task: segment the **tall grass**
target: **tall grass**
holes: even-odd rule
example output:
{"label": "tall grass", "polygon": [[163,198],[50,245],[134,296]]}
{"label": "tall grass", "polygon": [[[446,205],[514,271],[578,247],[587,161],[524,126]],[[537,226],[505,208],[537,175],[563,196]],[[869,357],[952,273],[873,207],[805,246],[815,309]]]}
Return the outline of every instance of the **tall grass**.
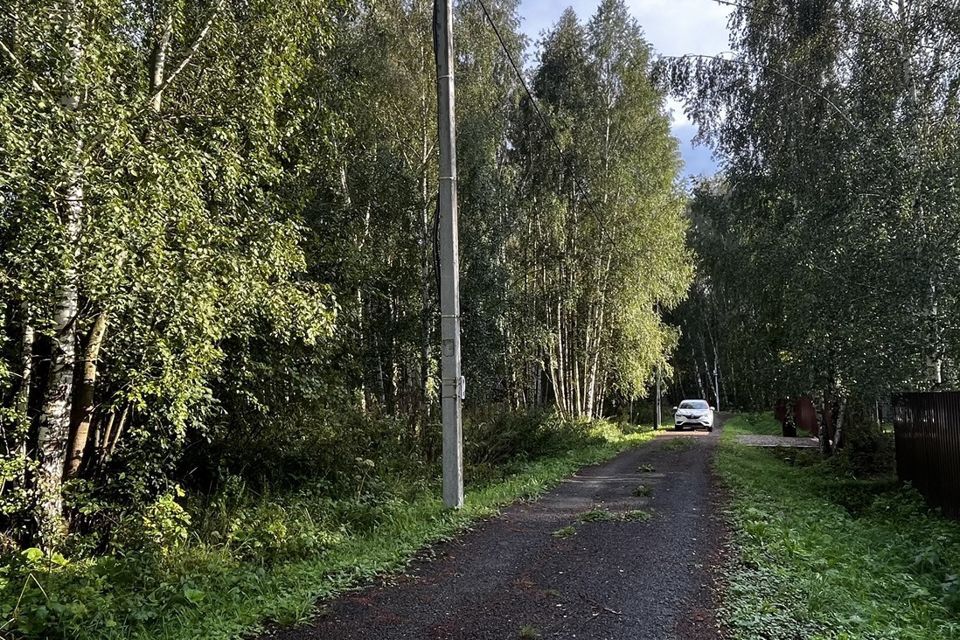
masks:
{"label": "tall grass", "polygon": [[887,468],[865,476],[841,458],[823,461],[817,452],[756,449],[736,444],[737,434],[768,433],[777,428],[771,417],[759,416],[733,418],[725,427],[716,467],[732,495],[730,515],[733,526],[734,555],[729,566],[723,615],[735,638],[782,640],[805,638],[929,640],[960,638],[960,523],[949,521],[927,508],[916,491],[898,484]]}

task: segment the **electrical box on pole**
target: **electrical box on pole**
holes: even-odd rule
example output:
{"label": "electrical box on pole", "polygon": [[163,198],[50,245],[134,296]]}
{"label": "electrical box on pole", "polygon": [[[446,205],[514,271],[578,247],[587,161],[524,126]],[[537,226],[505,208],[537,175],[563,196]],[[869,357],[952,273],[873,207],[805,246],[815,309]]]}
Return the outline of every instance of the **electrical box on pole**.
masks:
{"label": "electrical box on pole", "polygon": [[455,96],[453,42],[453,0],[434,0],[434,38],[437,72],[439,156],[439,230],[441,337],[441,368],[443,499],[447,508],[460,508],[463,504],[463,465],[461,412],[464,393],[464,383],[461,373],[457,186],[456,155]]}

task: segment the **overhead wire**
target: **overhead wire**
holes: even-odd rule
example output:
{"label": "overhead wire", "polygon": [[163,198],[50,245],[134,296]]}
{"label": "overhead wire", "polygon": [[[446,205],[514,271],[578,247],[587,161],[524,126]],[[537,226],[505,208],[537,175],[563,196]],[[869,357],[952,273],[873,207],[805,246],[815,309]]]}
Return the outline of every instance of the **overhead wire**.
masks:
{"label": "overhead wire", "polygon": [[[506,42],[496,22],[491,15],[484,0],[477,0],[486,19],[490,25],[497,39],[504,54],[517,77],[528,99],[561,159],[563,159],[565,154],[562,147],[557,139],[555,130],[547,118],[529,87],[524,76]],[[572,171],[570,176],[585,202],[587,211],[593,215],[599,226],[600,231],[608,242],[613,243],[613,239],[609,235],[604,222],[591,204],[590,198],[579,177]]]}

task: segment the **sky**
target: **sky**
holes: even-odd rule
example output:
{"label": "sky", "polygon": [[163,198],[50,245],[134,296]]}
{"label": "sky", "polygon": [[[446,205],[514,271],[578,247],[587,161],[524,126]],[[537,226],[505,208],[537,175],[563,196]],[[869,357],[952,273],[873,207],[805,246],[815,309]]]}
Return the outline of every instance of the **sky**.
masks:
{"label": "sky", "polygon": [[[701,54],[714,55],[728,50],[727,18],[733,7],[719,4],[713,0],[627,0],[627,4],[656,52],[665,55]],[[589,20],[600,0],[521,0],[522,30],[535,42],[543,31],[551,27],[568,6],[572,6],[583,21]],[[709,175],[715,172],[716,164],[709,149],[704,147],[694,147],[691,142],[697,128],[683,115],[682,105],[670,100],[673,116],[673,134],[679,140],[685,164],[684,174],[688,176]]]}

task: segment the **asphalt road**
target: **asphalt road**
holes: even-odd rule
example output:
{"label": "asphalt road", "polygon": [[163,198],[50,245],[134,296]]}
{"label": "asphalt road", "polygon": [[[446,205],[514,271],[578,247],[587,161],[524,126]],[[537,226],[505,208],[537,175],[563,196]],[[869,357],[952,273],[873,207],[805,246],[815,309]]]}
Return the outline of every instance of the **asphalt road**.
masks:
{"label": "asphalt road", "polygon": [[[307,626],[272,631],[266,638],[288,640],[460,640],[507,640],[517,638],[574,638],[604,640],[720,639],[714,615],[715,596],[712,571],[719,559],[723,533],[718,491],[709,465],[717,444],[717,433],[665,431],[652,442],[622,454],[607,463],[582,470],[536,502],[515,505],[452,542],[439,545],[411,565],[405,575],[320,605],[318,617]],[[580,523],[579,517],[593,509],[610,513],[614,520]],[[622,513],[644,509],[653,516],[647,521],[621,521]],[[571,526],[574,533],[565,538],[554,533]]]}

